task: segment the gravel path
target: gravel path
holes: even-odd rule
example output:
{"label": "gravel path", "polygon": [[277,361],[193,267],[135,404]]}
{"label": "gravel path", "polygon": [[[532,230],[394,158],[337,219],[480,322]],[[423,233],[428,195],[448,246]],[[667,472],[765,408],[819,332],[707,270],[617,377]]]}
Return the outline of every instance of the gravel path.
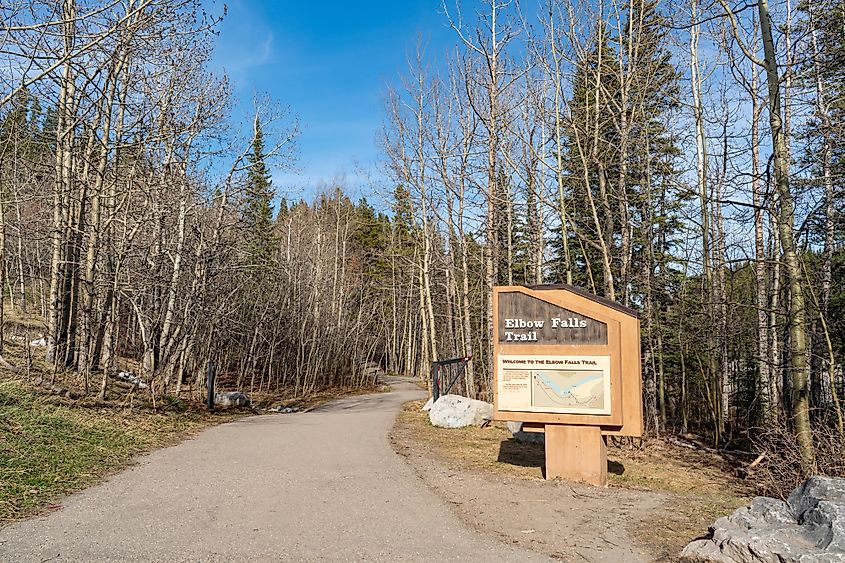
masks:
{"label": "gravel path", "polygon": [[189,441],[139,458],[139,463],[97,486],[64,499],[62,510],[0,529],[0,561],[224,561],[315,560],[418,561],[422,560],[525,561],[545,560],[541,555],[502,544],[466,526],[417,476],[389,444],[388,433],[403,402],[420,398],[423,394],[409,383],[393,382],[393,392],[343,399],[304,414],[258,416],[208,429]]}

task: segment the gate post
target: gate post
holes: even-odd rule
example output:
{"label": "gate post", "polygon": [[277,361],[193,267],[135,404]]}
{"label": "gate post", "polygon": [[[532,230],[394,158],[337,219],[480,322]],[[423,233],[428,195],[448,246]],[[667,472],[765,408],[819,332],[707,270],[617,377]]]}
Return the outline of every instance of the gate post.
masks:
{"label": "gate post", "polygon": [[440,395],[439,367],[439,363],[435,362],[432,365],[432,394],[433,402],[435,402],[439,399]]}
{"label": "gate post", "polygon": [[207,406],[208,410],[213,411],[214,409],[214,391],[215,369],[214,362],[208,361],[207,384]]}

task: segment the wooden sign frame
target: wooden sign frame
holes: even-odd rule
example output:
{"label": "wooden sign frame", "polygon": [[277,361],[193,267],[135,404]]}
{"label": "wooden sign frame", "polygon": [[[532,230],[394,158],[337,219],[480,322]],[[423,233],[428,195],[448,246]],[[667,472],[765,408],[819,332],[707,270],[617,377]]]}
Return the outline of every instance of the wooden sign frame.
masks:
{"label": "wooden sign frame", "polygon": [[[545,425],[570,425],[584,427],[599,427],[602,435],[628,436],[641,437],[643,431],[642,408],[642,386],[640,344],[640,323],[637,313],[612,301],[595,296],[573,286],[560,284],[537,286],[500,286],[493,289],[493,326],[494,420],[515,421]],[[498,358],[503,355],[535,356],[610,356],[610,414],[569,414],[500,410],[498,394],[500,371]],[[551,344],[540,342],[500,342],[499,296],[506,293],[518,293],[606,324],[607,344]]]}

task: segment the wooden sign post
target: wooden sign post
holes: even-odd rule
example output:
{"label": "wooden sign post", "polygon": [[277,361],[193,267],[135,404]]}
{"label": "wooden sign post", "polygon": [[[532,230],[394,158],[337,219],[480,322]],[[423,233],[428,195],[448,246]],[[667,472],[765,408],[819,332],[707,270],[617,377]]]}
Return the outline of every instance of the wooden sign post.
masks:
{"label": "wooden sign post", "polygon": [[607,484],[606,435],[642,436],[642,396],[639,319],[635,312],[612,301],[598,297],[569,285],[545,285],[532,287],[512,286],[494,288],[493,304],[494,419],[505,421],[522,421],[527,430],[545,431],[546,479],[563,478],[603,486]]}

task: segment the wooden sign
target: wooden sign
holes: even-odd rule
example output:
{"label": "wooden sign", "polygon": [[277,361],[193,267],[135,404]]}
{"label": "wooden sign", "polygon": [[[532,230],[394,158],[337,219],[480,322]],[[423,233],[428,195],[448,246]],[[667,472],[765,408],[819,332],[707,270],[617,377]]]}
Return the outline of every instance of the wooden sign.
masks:
{"label": "wooden sign", "polygon": [[523,422],[527,428],[546,432],[546,478],[566,477],[601,485],[606,485],[606,435],[641,436],[643,429],[639,318],[633,310],[568,285],[494,287],[494,417],[498,420]]}

